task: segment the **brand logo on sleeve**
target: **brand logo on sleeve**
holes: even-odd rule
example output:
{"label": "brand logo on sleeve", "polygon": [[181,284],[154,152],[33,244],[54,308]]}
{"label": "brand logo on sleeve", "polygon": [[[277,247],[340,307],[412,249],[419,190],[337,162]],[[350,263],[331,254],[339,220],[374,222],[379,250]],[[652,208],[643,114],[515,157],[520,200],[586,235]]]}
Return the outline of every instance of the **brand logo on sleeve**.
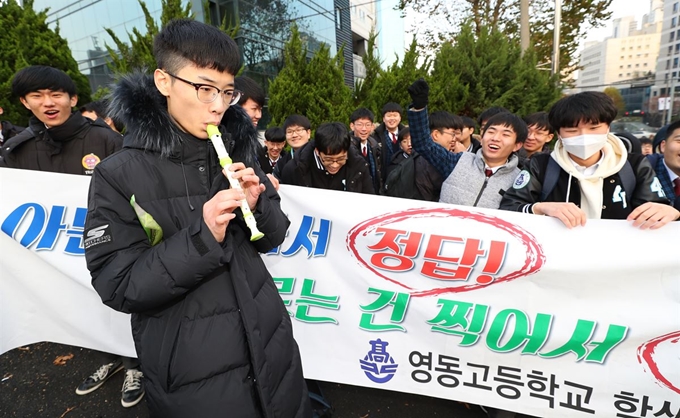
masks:
{"label": "brand logo on sleeve", "polygon": [[112,236],[110,232],[109,224],[97,227],[91,229],[86,232],[86,237],[84,241],[84,248],[87,249],[100,244],[112,241]]}

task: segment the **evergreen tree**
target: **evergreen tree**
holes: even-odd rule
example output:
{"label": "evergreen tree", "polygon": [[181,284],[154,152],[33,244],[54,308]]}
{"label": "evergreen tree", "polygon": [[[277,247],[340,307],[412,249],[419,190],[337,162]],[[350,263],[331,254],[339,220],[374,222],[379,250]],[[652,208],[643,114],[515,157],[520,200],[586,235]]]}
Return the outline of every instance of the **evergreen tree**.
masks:
{"label": "evergreen tree", "polygon": [[0,3],[0,38],[0,99],[0,106],[4,111],[3,118],[21,126],[26,126],[31,113],[20,103],[18,98],[11,97],[11,80],[16,72],[29,65],[45,65],[60,69],[70,76],[75,82],[80,104],[89,103],[91,91],[87,77],[80,72],[66,40],[60,36],[58,27],[54,30],[50,29],[46,22],[47,16],[47,10],[36,12],[33,7],[34,0],[24,0],[22,8],[15,0],[8,0]]}
{"label": "evergreen tree", "polygon": [[466,102],[467,102],[470,94],[470,87],[460,82],[461,71],[458,67],[462,64],[456,61],[457,58],[455,48],[451,43],[448,42],[443,44],[433,60],[433,67],[430,79],[430,102],[428,107],[430,111],[434,111],[445,110],[454,113],[459,113]]}
{"label": "evergreen tree", "polygon": [[499,31],[491,32],[484,26],[476,36],[472,25],[466,24],[462,28],[453,45],[444,43],[435,56],[431,81],[431,110],[445,110],[464,115],[475,117],[485,109],[491,106],[503,106],[514,112],[524,115],[545,109],[560,96],[560,90],[556,86],[556,79],[550,77],[549,73],[536,69],[536,54],[529,52],[522,57],[518,41],[508,38]]}
{"label": "evergreen tree", "polygon": [[293,26],[290,40],[284,45],[284,67],[277,77],[271,82],[269,92],[270,97],[269,108],[272,118],[270,126],[280,126],[288,115],[295,114],[305,115],[311,122],[314,128],[321,123],[333,121],[348,122],[351,106],[352,95],[351,91],[344,83],[343,58],[341,49],[335,57],[331,57],[329,48],[326,44],[321,45],[312,58],[308,62],[308,49],[297,27]]}
{"label": "evergreen tree", "polygon": [[410,97],[407,91],[408,86],[414,81],[419,78],[427,76],[430,66],[430,61],[426,58],[420,66],[418,62],[420,58],[416,41],[414,37],[400,64],[398,59],[385,71],[381,71],[380,75],[376,80],[373,87],[367,97],[366,102],[373,105],[377,111],[386,103],[390,102],[394,102],[399,104],[405,108],[410,102]]}
{"label": "evergreen tree", "polygon": [[381,65],[381,61],[376,48],[377,33],[372,30],[369,35],[366,54],[363,58],[363,63],[366,70],[366,76],[363,80],[356,83],[354,94],[354,103],[356,107],[365,107],[378,114],[381,108],[384,103],[376,103],[372,101],[377,97],[372,92],[377,79],[381,76],[382,70]]}

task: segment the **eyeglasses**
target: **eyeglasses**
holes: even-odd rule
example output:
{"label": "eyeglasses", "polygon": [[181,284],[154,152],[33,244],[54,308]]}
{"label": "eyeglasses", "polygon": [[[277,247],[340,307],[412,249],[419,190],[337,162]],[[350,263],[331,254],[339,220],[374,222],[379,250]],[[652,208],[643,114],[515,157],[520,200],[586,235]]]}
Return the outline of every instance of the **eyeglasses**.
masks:
{"label": "eyeglasses", "polygon": [[447,134],[452,136],[454,138],[461,135],[463,133],[460,131],[454,131],[452,132],[440,130],[439,132],[443,134]]}
{"label": "eyeglasses", "polygon": [[289,137],[290,137],[296,134],[300,136],[303,131],[307,131],[307,129],[303,128],[299,128],[295,129],[290,129],[285,131],[286,136]]}
{"label": "eyeglasses", "polygon": [[354,123],[354,126],[361,129],[366,128],[372,128],[373,126],[373,124],[371,123]]}
{"label": "eyeglasses", "polygon": [[267,148],[276,149],[283,149],[285,146],[285,142],[280,142],[282,143],[276,142],[266,141],[266,144]]}
{"label": "eyeglasses", "polygon": [[545,138],[549,136],[551,134],[547,131],[543,130],[532,129],[528,129],[528,137],[532,137],[539,139]]}
{"label": "eyeglasses", "polygon": [[344,165],[348,159],[348,156],[346,155],[342,157],[336,158],[330,158],[319,155],[319,157],[321,161],[324,165],[332,165],[330,164]]}
{"label": "eyeglasses", "polygon": [[240,91],[233,89],[227,89],[221,90],[214,86],[206,84],[195,83],[184,79],[172,74],[166,71],[167,74],[174,78],[192,86],[196,89],[198,100],[204,103],[213,103],[220,93],[222,93],[224,102],[230,106],[238,103],[242,93]]}

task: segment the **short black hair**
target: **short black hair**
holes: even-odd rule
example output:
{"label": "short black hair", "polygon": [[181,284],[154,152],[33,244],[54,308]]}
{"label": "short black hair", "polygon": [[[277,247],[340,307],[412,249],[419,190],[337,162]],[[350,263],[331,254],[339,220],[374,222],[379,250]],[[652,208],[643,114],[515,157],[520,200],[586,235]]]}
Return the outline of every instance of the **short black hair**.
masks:
{"label": "short black hair", "polygon": [[265,94],[263,89],[252,79],[248,77],[244,76],[239,76],[235,78],[235,89],[240,91],[242,94],[239,100],[238,104],[243,106],[248,99],[252,99],[259,107],[264,107],[265,103]]}
{"label": "short black hair", "polygon": [[84,105],[79,108],[79,112],[93,112],[100,118],[105,120],[108,116],[108,101],[105,99],[99,99],[101,100],[94,101]]}
{"label": "short black hair", "polygon": [[447,111],[438,111],[430,114],[429,117],[429,127],[430,131],[446,129],[462,129],[464,126],[461,118]]}
{"label": "short black hair", "polygon": [[32,92],[37,92],[40,90],[47,90],[65,92],[71,97],[77,94],[76,86],[73,80],[63,71],[52,67],[40,65],[32,65],[24,68],[18,71],[14,76],[11,84],[12,94],[17,97],[22,98]]}
{"label": "short black hair", "polygon": [[289,127],[294,126],[299,126],[307,130],[311,130],[311,124],[308,118],[302,115],[295,114],[287,117],[284,122],[283,127],[284,131],[288,129]]}
{"label": "short black hair", "polygon": [[115,117],[111,117],[109,114],[109,101],[106,99],[99,99],[101,100],[94,101],[80,107],[79,110],[81,113],[85,111],[90,111],[96,113],[98,117],[104,120],[110,117],[116,130],[119,132],[123,132],[125,125],[121,122],[119,118]]}
{"label": "short black hair", "polygon": [[499,113],[489,119],[482,133],[482,135],[486,132],[487,128],[493,126],[502,126],[511,128],[516,133],[516,143],[525,142],[528,135],[528,128],[526,123],[518,116],[511,113],[506,112],[502,113]]}
{"label": "short black hair", "polygon": [[409,127],[405,127],[399,131],[397,137],[399,142],[403,141],[407,136],[410,137],[410,129]]}
{"label": "short black hair", "polygon": [[316,150],[328,155],[335,155],[348,151],[351,145],[351,140],[348,129],[343,123],[337,122],[332,122],[328,123],[323,123],[316,129],[314,137],[314,145]]}
{"label": "short black hair", "polygon": [[481,129],[484,130],[483,122],[488,120],[492,117],[500,113],[512,113],[507,109],[500,106],[495,106],[488,108],[481,113],[478,118],[478,123]]}
{"label": "short black hair", "polygon": [[461,119],[465,128],[471,128],[474,130],[476,127],[476,122],[471,118],[467,116],[460,116]]}
{"label": "short black hair", "polygon": [[199,68],[213,69],[220,72],[226,72],[233,75],[237,74],[241,66],[241,60],[238,47],[234,40],[217,28],[192,19],[176,19],[167,23],[165,27],[155,36],[153,47],[153,52],[158,68],[175,74],[187,65],[192,64]]}
{"label": "short black hair", "polygon": [[651,139],[647,137],[643,137],[639,139],[640,144],[643,145],[652,145],[653,143],[652,139]]}
{"label": "short black hair", "polygon": [[541,130],[546,130],[553,134],[553,129],[549,122],[548,113],[541,111],[543,112],[538,112],[531,114],[527,116],[523,119],[527,126],[528,127],[535,126]]}
{"label": "short black hair", "polygon": [[387,102],[383,107],[381,111],[381,116],[384,117],[386,113],[391,112],[397,112],[401,115],[402,111],[403,113],[403,108],[398,104],[394,102]]}
{"label": "short black hair", "polygon": [[662,140],[663,141],[672,136],[673,132],[678,129],[680,129],[680,119],[679,119],[669,124],[665,132],[666,134]]}
{"label": "short black hair", "polygon": [[280,127],[273,127],[266,130],[264,134],[266,140],[270,142],[280,143],[285,141],[285,130]]}
{"label": "short black hair", "polygon": [[549,121],[552,127],[557,131],[565,127],[576,127],[581,122],[597,124],[598,123],[606,123],[608,126],[616,118],[618,111],[614,102],[609,96],[601,92],[587,91],[564,97],[556,102],[551,108],[549,112]]}
{"label": "short black hair", "polygon": [[361,119],[369,119],[372,123],[374,120],[374,114],[369,109],[365,108],[358,108],[351,114],[350,119],[351,123],[353,123],[358,120]]}

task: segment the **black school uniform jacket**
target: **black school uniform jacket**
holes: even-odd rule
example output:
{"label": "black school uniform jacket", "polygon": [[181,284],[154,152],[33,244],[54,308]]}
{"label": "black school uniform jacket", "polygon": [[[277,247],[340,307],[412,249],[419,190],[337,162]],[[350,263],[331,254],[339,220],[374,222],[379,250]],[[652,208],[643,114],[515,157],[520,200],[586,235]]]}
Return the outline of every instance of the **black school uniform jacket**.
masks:
{"label": "black school uniform jacket", "polygon": [[[279,205],[280,198],[261,170],[255,169],[268,189],[260,196],[254,215],[264,238],[252,243],[239,208],[236,218],[229,223],[224,241],[220,243],[215,240],[202,218],[202,205],[219,191],[229,187],[211,143],[181,132],[168,116],[165,98],[157,91],[151,77],[137,74],[124,77],[114,90],[111,103],[113,116],[125,121],[128,130],[123,150],[97,166],[90,187],[85,237],[86,259],[93,285],[105,304],[119,311],[132,313],[132,329],[136,348],[145,378],[148,404],[151,417],[312,417],[297,345],[293,338],[291,320],[260,254],[282,244],[289,222]],[[235,134],[224,142],[234,159],[255,167],[256,133],[249,119],[240,107],[234,106],[227,112],[228,131]],[[130,202],[132,195],[142,210],[153,218],[162,231],[162,239],[153,246],[159,232],[148,236]]]}

